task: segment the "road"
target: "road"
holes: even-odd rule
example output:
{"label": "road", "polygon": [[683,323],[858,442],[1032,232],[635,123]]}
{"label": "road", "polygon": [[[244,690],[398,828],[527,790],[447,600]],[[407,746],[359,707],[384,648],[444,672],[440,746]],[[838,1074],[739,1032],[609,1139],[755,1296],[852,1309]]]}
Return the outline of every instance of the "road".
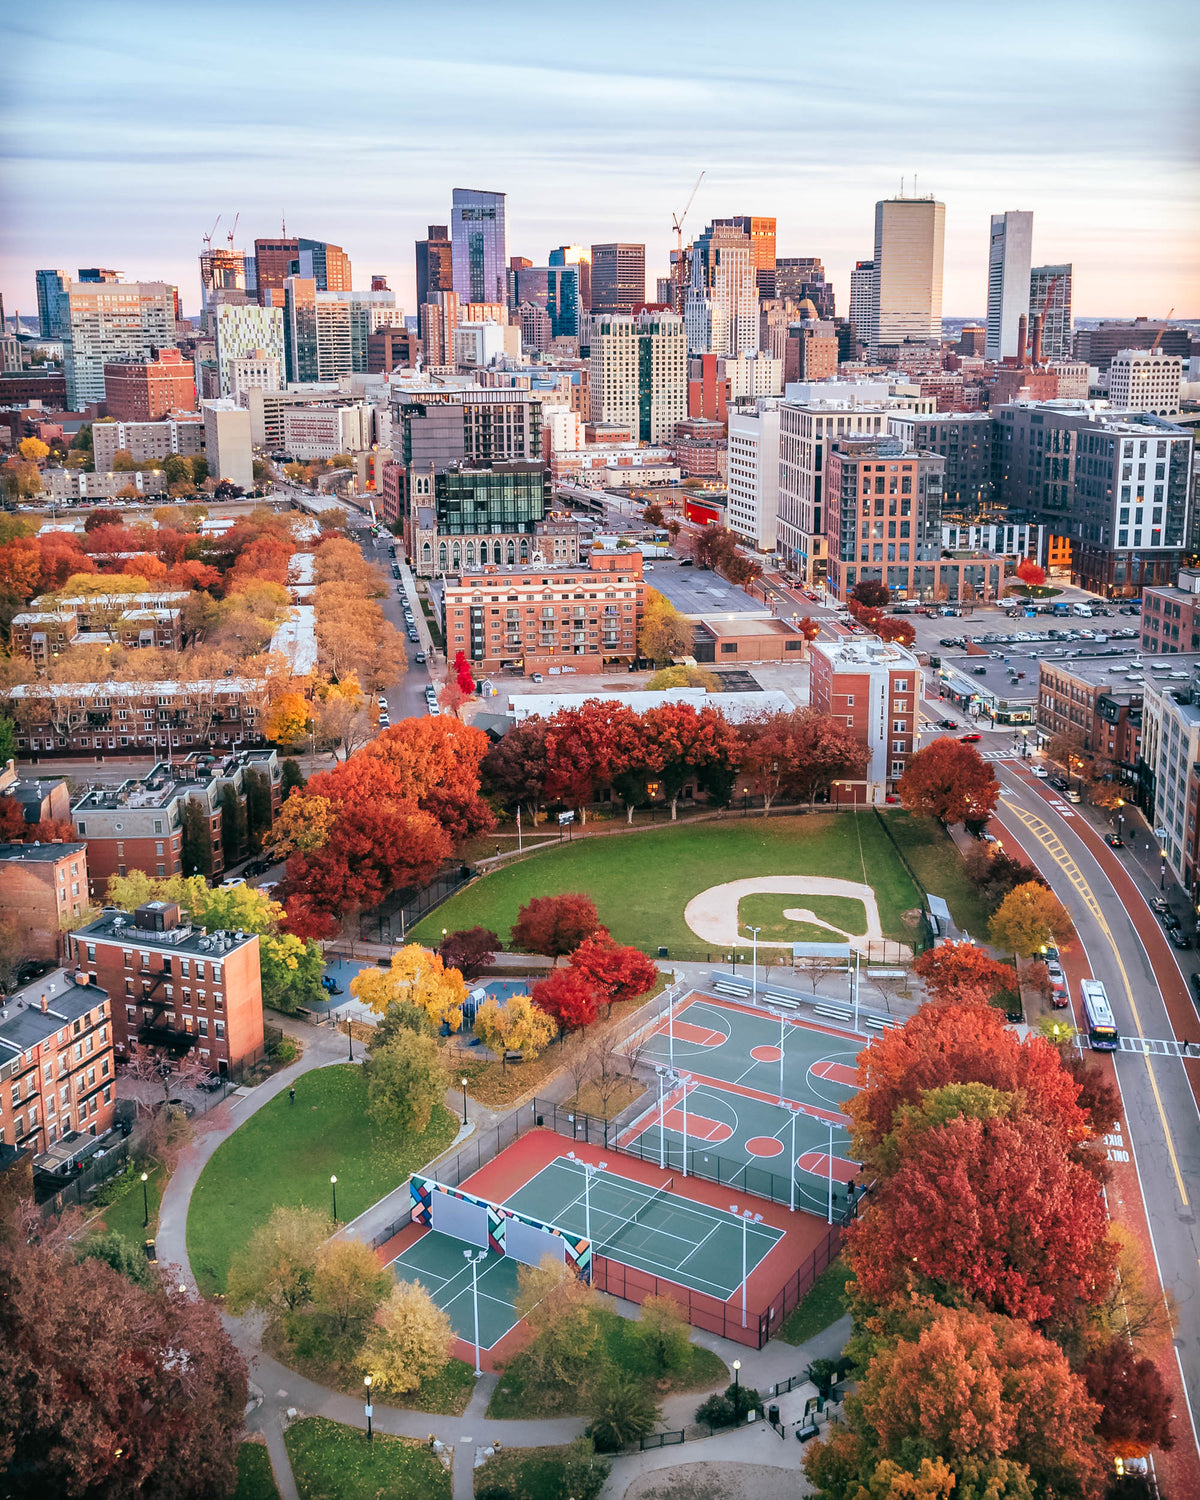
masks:
{"label": "road", "polygon": [[[1081,977],[1103,980],[1123,1038],[1167,1042],[1200,1041],[1195,1008],[1175,954],[1147,902],[1155,887],[1127,851],[1111,850],[1083,814],[1014,760],[996,763],[1003,794],[993,825],[1044,875],[1070,911],[1080,942],[1063,955],[1074,1003]],[[1113,1216],[1137,1228],[1140,1197],[1150,1242],[1163,1284],[1176,1304],[1174,1349],[1187,1404],[1175,1403],[1180,1424],[1191,1423],[1191,1445],[1195,1447],[1193,1416],[1200,1398],[1200,1240],[1195,1203],[1200,1195],[1200,1060],[1122,1050],[1110,1057],[1124,1105],[1125,1129],[1108,1140],[1113,1176],[1108,1195]],[[1200,1468],[1193,1469],[1186,1489],[1175,1483],[1168,1493],[1200,1493]],[[1168,1462],[1182,1464],[1188,1457],[1187,1435],[1179,1432],[1179,1451]]]}
{"label": "road", "polygon": [[[382,694],[387,699],[390,721],[394,724],[403,718],[422,717],[428,713],[424,691],[432,680],[429,661],[431,642],[416,594],[415,583],[403,564],[403,542],[389,534],[377,539],[369,529],[363,528],[360,543],[365,558],[379,567],[387,579],[389,591],[381,603],[385,617],[398,629],[404,642],[407,669],[397,683]],[[408,627],[403,616],[403,605],[406,599],[411,605],[419,638],[417,644],[408,641]],[[392,574],[393,559],[389,554],[389,547],[395,545],[397,552],[396,561],[408,578],[397,581]],[[423,664],[416,661],[418,653],[427,658]]]}

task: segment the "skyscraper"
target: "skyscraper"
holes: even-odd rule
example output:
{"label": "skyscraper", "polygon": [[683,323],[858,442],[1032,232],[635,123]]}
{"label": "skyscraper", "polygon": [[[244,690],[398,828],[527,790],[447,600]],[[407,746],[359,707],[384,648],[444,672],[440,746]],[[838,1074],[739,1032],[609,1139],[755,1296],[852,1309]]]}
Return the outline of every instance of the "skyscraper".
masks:
{"label": "skyscraper", "polygon": [[173,347],[175,340],[175,288],[165,283],[128,283],[103,281],[69,282],[59,296],[59,316],[65,343],[65,373],[68,404],[74,411],[105,398],[104,365],[124,357],[143,358],[153,349]]}
{"label": "skyscraper", "polygon": [[674,437],[676,425],[687,417],[687,344],[683,320],[674,313],[642,313],[637,320],[638,374],[638,436],[641,441],[653,444],[665,443]]}
{"label": "skyscraper", "polygon": [[581,312],[590,311],[592,306],[592,253],[590,248],[577,245],[566,245],[551,251],[547,260],[550,266],[576,266],[578,270],[579,308]]}
{"label": "skyscraper", "polygon": [[758,291],[750,236],[738,228],[714,222],[694,243],[691,253],[691,272],[685,308],[688,344],[691,352],[730,355],[757,352],[759,345]]}
{"label": "skyscraper", "polygon": [[350,259],[341,247],[330,243],[301,238],[297,242],[297,253],[290,266],[290,274],[313,279],[319,292],[349,292],[352,287],[352,268]]}
{"label": "skyscraper", "polygon": [[1072,336],[1072,264],[1066,264],[1031,267],[1029,305],[1030,323],[1034,314],[1040,317],[1044,314],[1041,331],[1041,348],[1044,359],[1070,359],[1073,353]]}
{"label": "skyscraper", "polygon": [[598,313],[613,313],[632,315],[634,308],[645,302],[645,244],[611,243],[591,246],[591,308]]}
{"label": "skyscraper", "polygon": [[453,288],[463,302],[506,303],[506,278],[507,262],[504,194],[455,188],[452,195],[451,238],[452,244]]}
{"label": "skyscraper", "polygon": [[258,300],[266,306],[272,300],[267,294],[274,290],[282,291],[292,263],[298,252],[298,240],[285,237],[256,239],[254,243],[254,254]]}
{"label": "skyscraper", "polygon": [[65,336],[59,310],[59,294],[64,291],[69,280],[69,273],[65,270],[37,270],[35,274],[40,336],[44,339],[59,339]]}
{"label": "skyscraper", "polygon": [[284,328],[283,310],[276,307],[261,307],[256,304],[238,305],[218,305],[212,309],[211,323],[215,345],[215,355],[222,397],[235,394],[233,364],[261,350],[267,358],[274,359],[282,371],[285,367]]}
{"label": "skyscraper", "polygon": [[353,371],[351,307],[348,298],[338,293],[317,291],[313,278],[288,277],[285,282],[284,333],[287,381],[292,382],[332,381]]}
{"label": "skyscraper", "polygon": [[819,257],[789,257],[777,259],[775,270],[775,297],[799,303],[807,298],[812,301],[820,317],[824,319],[833,319],[835,315],[835,303],[832,285],[826,282],[824,267]]}
{"label": "skyscraper", "polygon": [[777,220],[773,217],[743,215],[714,221],[714,227],[728,227],[740,230],[750,238],[753,265],[755,269],[758,296],[770,298],[778,295],[776,276],[776,242]]}
{"label": "skyscraper", "polygon": [[931,197],[886,199],[876,203],[874,266],[870,343],[872,352],[902,344],[906,340],[929,342],[940,340],[941,332],[945,206]]}
{"label": "skyscraper", "polygon": [[1025,211],[1009,211],[991,216],[990,230],[987,313],[985,355],[987,359],[996,361],[1018,355],[1018,320],[1029,312],[1033,213]]}
{"label": "skyscraper", "polygon": [[540,308],[549,315],[552,337],[576,337],[579,330],[579,318],[578,265],[552,265],[545,267],[523,266],[515,271],[515,301],[517,305],[524,303]]}
{"label": "skyscraper", "polygon": [[870,338],[872,310],[874,291],[874,260],[862,260],[857,262],[851,274],[851,287],[849,319],[857,339],[864,344],[868,343]]}

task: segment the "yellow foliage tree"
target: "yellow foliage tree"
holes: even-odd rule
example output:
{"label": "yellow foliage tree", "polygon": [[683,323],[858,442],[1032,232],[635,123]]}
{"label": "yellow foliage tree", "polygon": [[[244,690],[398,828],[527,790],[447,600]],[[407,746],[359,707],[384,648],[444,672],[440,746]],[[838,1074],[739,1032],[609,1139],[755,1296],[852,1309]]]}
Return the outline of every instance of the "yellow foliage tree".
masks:
{"label": "yellow foliage tree", "polygon": [[562,1400],[575,1395],[593,1372],[590,1367],[600,1336],[598,1293],[578,1276],[573,1267],[548,1255],[536,1266],[519,1266],[516,1311],[526,1323],[533,1338],[523,1351],[531,1377],[549,1393],[562,1393]]}
{"label": "yellow foliage tree", "polygon": [[474,1028],[476,1034],[493,1053],[501,1057],[508,1050],[522,1052],[526,1061],[532,1061],[553,1039],[558,1029],[552,1017],[535,1005],[527,994],[512,996],[503,1007],[491,996],[477,1011]]}
{"label": "yellow foliage tree", "polygon": [[29,462],[40,464],[49,456],[50,448],[46,443],[36,437],[31,436],[25,438],[20,442],[19,449],[22,458]]}
{"label": "yellow foliage tree", "polygon": [[670,661],[673,656],[691,653],[695,628],[682,616],[666,598],[650,588],[647,593],[645,610],[638,637],[640,652],[661,665]]}
{"label": "yellow foliage tree", "polygon": [[285,691],[278,696],[269,710],[264,723],[264,733],[267,739],[285,745],[291,745],[300,742],[307,732],[309,720],[309,706],[301,694],[294,691]]}
{"label": "yellow foliage tree", "polygon": [[295,852],[311,853],[323,847],[327,843],[337,818],[337,814],[330,800],[320,795],[291,795],[284,804],[270,832],[265,845],[275,857],[283,860]]}
{"label": "yellow foliage tree", "polygon": [[379,1015],[386,1015],[390,1004],[410,1002],[424,1010],[436,1027],[445,1022],[454,1030],[461,1024],[463,1003],[466,996],[466,985],[459,970],[445,967],[441,956],[417,944],[409,944],[395,953],[387,970],[373,969],[361,971],[350,983],[351,993]]}
{"label": "yellow foliage tree", "polygon": [[363,1373],[371,1376],[374,1388],[386,1394],[402,1395],[417,1389],[422,1382],[438,1375],[447,1365],[454,1334],[447,1313],[435,1304],[425,1289],[416,1282],[399,1281],[393,1288],[389,1297],[377,1314],[359,1359]]}
{"label": "yellow foliage tree", "polygon": [[989,926],[991,940],[997,947],[1021,957],[1031,958],[1052,941],[1058,945],[1067,942],[1073,934],[1071,919],[1062,903],[1053,893],[1040,883],[1031,881],[1015,887],[1004,900],[992,917]]}

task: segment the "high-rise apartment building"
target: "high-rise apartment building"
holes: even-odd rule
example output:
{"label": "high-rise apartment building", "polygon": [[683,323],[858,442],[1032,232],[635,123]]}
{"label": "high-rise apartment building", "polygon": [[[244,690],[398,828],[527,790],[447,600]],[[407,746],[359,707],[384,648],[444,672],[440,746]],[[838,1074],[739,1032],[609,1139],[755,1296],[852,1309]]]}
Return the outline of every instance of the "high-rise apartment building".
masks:
{"label": "high-rise apartment building", "polygon": [[285,369],[284,312],[281,308],[254,304],[240,305],[224,305],[213,307],[210,321],[213,333],[220,394],[226,396],[236,394],[233,370],[235,361],[249,358],[259,351],[275,361],[279,370]]}
{"label": "high-rise apartment building", "polygon": [[835,436],[826,454],[824,511],[828,560],[826,588],[844,600],[857,583],[867,580],[882,582],[902,597],[921,597],[936,588],[935,564],[940,560],[942,548],[941,520],[942,480],[945,462],[940,456],[907,449],[900,439],[889,435]]}
{"label": "high-rise apartment building", "polygon": [[592,253],[589,247],[574,245],[557,247],[549,253],[548,262],[549,266],[575,266],[578,271],[579,305],[581,313],[592,309]]}
{"label": "high-rise apartment building", "polygon": [[691,273],[684,313],[691,352],[730,355],[758,352],[759,315],[757,282],[750,236],[739,229],[713,224],[696,240],[691,251]]}
{"label": "high-rise apartment building", "polygon": [[851,273],[851,287],[849,320],[859,343],[868,344],[870,339],[872,314],[874,298],[874,278],[875,264],[873,260],[859,260]]}
{"label": "high-rise apartment building", "polygon": [[876,204],[873,291],[870,342],[871,353],[894,348],[906,341],[937,342],[941,335],[945,206],[931,197],[901,198],[882,200]]}
{"label": "high-rise apartment building", "polygon": [[354,370],[350,299],[337,293],[317,291],[314,279],[290,276],[285,280],[284,333],[287,382],[330,381]]}
{"label": "high-rise apartment building", "polygon": [[593,424],[618,425],[636,431],[639,425],[638,386],[639,369],[638,360],[637,323],[631,315],[598,316],[594,317],[591,341],[589,388],[590,419]]}
{"label": "high-rise apartment building", "polygon": [[1169,417],[1178,415],[1180,410],[1180,389],[1184,365],[1180,356],[1142,350],[1124,350],[1117,354],[1109,366],[1109,397],[1112,407],[1117,410]]}
{"label": "high-rise apartment building", "polygon": [[868,638],[814,643],[811,650],[811,700],[814,707],[847,723],[871,754],[862,781],[846,783],[846,793],[854,801],[881,803],[905,771],[910,754],[917,749],[919,710],[923,689],[922,670],[916,655],[898,645]]}
{"label": "high-rise apartment building", "polygon": [[153,350],[145,357],[130,357],[105,363],[104,368],[106,414],[120,422],[157,422],[173,412],[195,410],[196,394],[192,365],[185,361],[180,349],[173,348]]}
{"label": "high-rise apartment building", "polygon": [[1024,354],[1018,347],[1018,320],[1028,315],[1030,302],[1033,213],[1025,211],[1008,211],[991,216],[990,230],[987,309],[985,356],[990,360],[996,361]]}
{"label": "high-rise apartment building", "polygon": [[451,237],[452,245],[453,289],[462,302],[505,303],[507,259],[505,213],[505,194],[455,188],[452,195]]}
{"label": "high-rise apartment building", "polygon": [[55,270],[43,269],[35,272],[40,338],[60,340],[66,337],[60,314],[59,296],[65,290],[70,278],[67,270]]}
{"label": "high-rise apartment building", "polygon": [[1030,327],[1035,315],[1041,318],[1041,350],[1043,358],[1049,360],[1069,360],[1073,355],[1072,290],[1072,264],[1065,264],[1031,267],[1029,306]]}
{"label": "high-rise apartment building", "polygon": [[404,326],[403,309],[396,305],[395,292],[384,288],[365,292],[348,291],[342,294],[349,308],[351,339],[351,369],[359,373],[368,371],[369,337],[386,327],[398,328]]}
{"label": "high-rise apartment building", "polygon": [[645,301],[645,244],[610,243],[591,246],[591,308],[595,313],[630,315]]}
{"label": "high-rise apartment building", "polygon": [[714,221],[715,227],[727,227],[739,230],[747,235],[750,240],[758,296],[772,298],[778,296],[776,276],[776,243],[777,221],[772,217],[742,215]]}
{"label": "high-rise apartment building", "polygon": [[995,510],[996,487],[993,468],[993,420],[987,412],[942,412],[929,415],[906,415],[889,418],[888,430],[910,449],[938,453],[946,461],[942,485],[942,520],[962,526],[975,524]]}
{"label": "high-rise apartment building", "polygon": [[59,296],[59,316],[65,342],[65,369],[68,405],[73,411],[105,399],[104,366],[120,358],[146,358],[153,349],[170,348],[175,342],[175,288],[164,283],[80,282],[70,282]]}
{"label": "high-rise apartment building", "polygon": [[774,552],[776,543],[778,502],[779,456],[779,402],[773,398],[758,398],[754,405],[728,412],[727,489],[727,521],[729,528],[748,541],[759,552]]}
{"label": "high-rise apartment building", "polygon": [[673,437],[676,425],[687,417],[687,343],[683,320],[674,313],[642,313],[637,320],[638,372],[638,433],[641,441],[655,445],[668,441]]}
{"label": "high-rise apartment building", "polygon": [[444,225],[429,225],[427,231],[427,239],[415,242],[416,262],[416,288],[418,315],[420,319],[420,309],[434,300],[436,292],[453,290],[453,272],[452,249],[448,227]]}

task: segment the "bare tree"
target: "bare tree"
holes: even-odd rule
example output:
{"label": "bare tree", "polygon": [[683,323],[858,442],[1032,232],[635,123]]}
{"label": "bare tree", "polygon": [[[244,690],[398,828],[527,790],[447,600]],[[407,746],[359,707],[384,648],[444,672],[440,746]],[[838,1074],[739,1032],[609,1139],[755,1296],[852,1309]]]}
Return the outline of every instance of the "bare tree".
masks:
{"label": "bare tree", "polygon": [[582,1032],[575,1032],[560,1046],[560,1056],[575,1085],[575,1093],[577,1097],[595,1066],[593,1041]]}
{"label": "bare tree", "polygon": [[842,970],[842,961],[836,958],[815,956],[802,956],[795,961],[797,969],[809,978],[814,996],[823,978]]}
{"label": "bare tree", "polygon": [[628,1076],[632,1081],[636,1076],[637,1070],[644,1057],[652,1039],[651,1029],[647,1027],[637,1033],[623,1046],[621,1054],[624,1058]]}
{"label": "bare tree", "polygon": [[892,1002],[903,992],[908,992],[909,978],[907,972],[896,974],[885,972],[877,975],[869,981],[872,987],[876,989],[883,997],[886,1009],[890,1015],[892,1009]]}
{"label": "bare tree", "polygon": [[601,1104],[602,1115],[607,1119],[609,1115],[609,1104],[622,1082],[622,1072],[620,1066],[620,1056],[614,1034],[610,1030],[599,1035],[593,1045],[594,1069],[591,1080]]}

